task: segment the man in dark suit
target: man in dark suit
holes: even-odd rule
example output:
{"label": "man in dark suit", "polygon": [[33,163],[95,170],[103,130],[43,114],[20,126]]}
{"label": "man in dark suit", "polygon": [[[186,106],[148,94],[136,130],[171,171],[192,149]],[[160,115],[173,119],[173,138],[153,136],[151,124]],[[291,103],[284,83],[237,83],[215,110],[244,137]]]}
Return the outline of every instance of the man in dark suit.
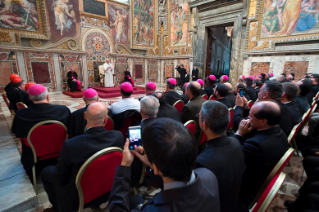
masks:
{"label": "man in dark suit", "polygon": [[310,106],[306,97],[311,90],[311,81],[308,79],[303,79],[305,80],[301,80],[295,83],[297,84],[295,85],[299,86],[299,91],[298,96],[296,99],[295,103],[299,110],[301,115],[303,115],[310,107]]}
{"label": "man in dark suit", "polygon": [[185,123],[190,120],[194,120],[197,124],[197,129],[195,135],[195,137],[199,135],[200,129],[198,123],[198,119],[197,115],[199,112],[203,103],[205,102],[205,99],[201,97],[201,87],[199,83],[195,81],[188,83],[186,90],[186,95],[190,102],[183,107],[182,110],[181,114],[182,122]]}
{"label": "man in dark suit", "polygon": [[[156,91],[156,84],[153,82],[148,82],[147,84],[146,82],[145,89],[145,93],[146,95],[150,95]],[[140,101],[143,97],[140,97],[139,100]]]}
{"label": "man in dark suit", "polygon": [[218,101],[222,103],[228,108],[232,108],[232,106],[229,101],[225,98],[228,93],[228,89],[226,85],[221,83],[219,84],[218,84],[215,90],[214,97],[216,97],[217,101]]}
{"label": "man in dark suit", "polygon": [[192,81],[197,81],[198,77],[199,69],[198,71],[197,65],[195,65],[193,66],[192,75]]}
{"label": "man in dark suit", "polygon": [[236,138],[231,138],[227,137],[226,132],[229,122],[229,113],[228,108],[224,105],[216,101],[206,101],[202,106],[201,111],[199,114],[199,124],[202,131],[206,134],[208,139],[206,142],[207,146],[196,159],[195,167],[204,167],[212,171],[216,175],[218,182],[221,212],[238,212],[238,203],[242,177],[245,169],[245,165],[243,153],[240,143]]}
{"label": "man in dark suit", "polygon": [[228,92],[226,96],[225,95],[225,99],[227,99],[231,105],[232,109],[235,105],[236,99],[236,97],[233,93],[232,89],[232,85],[231,84],[227,82],[228,83],[224,83],[225,86],[226,84],[228,91]]}
{"label": "man in dark suit", "polygon": [[[266,178],[275,165],[286,152],[288,148],[287,137],[278,125],[281,118],[280,106],[276,102],[268,101],[263,101],[254,104],[250,111],[250,119],[241,121],[238,131],[235,133],[235,137],[241,142],[245,160],[246,168],[243,178],[240,197],[242,203],[246,206],[250,204],[253,198],[257,193]],[[253,129],[256,130],[247,137],[246,135],[252,131]],[[243,137],[246,136],[246,139]]]}
{"label": "man in dark suit", "polygon": [[244,81],[246,85],[246,93],[253,102],[255,102],[257,98],[257,95],[255,89],[251,86],[253,85],[253,81],[250,77],[246,77]]}
{"label": "man in dark suit", "polygon": [[[45,211],[52,211],[67,212],[77,210],[79,199],[78,192],[75,183],[76,176],[80,168],[89,157],[101,150],[108,147],[116,147],[123,148],[124,144],[123,135],[117,131],[106,131],[104,125],[107,120],[107,115],[108,111],[105,104],[97,102],[89,105],[84,115],[87,122],[87,131],[83,134],[65,141],[62,148],[57,166],[49,166],[42,171],[41,176],[44,188],[53,207]],[[108,200],[109,193],[105,193],[102,197],[95,200],[94,205],[95,207]]]}
{"label": "man in dark suit", "polygon": [[180,75],[180,87],[181,89],[184,84],[185,82],[185,76],[187,72],[186,73],[186,69],[185,69],[183,64],[182,64],[176,68]]}
{"label": "man in dark suit", "polygon": [[[125,144],[121,166],[118,166],[115,177],[109,201],[109,208],[111,212],[114,211],[163,211],[167,212],[174,211],[199,211],[203,212],[220,211],[217,179],[213,173],[207,169],[203,168],[192,170],[194,166],[197,153],[197,143],[192,139],[187,130],[182,124],[171,119],[161,118],[149,123],[146,127],[142,135],[143,147],[137,147],[138,151],[128,151],[129,144],[128,140]],[[130,168],[135,154],[142,162],[154,170],[154,174],[162,177],[164,184],[163,190],[143,205],[144,200],[140,199],[134,203],[130,195]],[[144,152],[144,149],[148,156],[140,154]],[[139,205],[139,209],[135,206]]]}
{"label": "man in dark suit", "polygon": [[259,92],[260,92],[260,89],[262,85],[262,84],[261,80],[255,79],[254,81],[254,85],[253,86],[255,90],[256,94],[257,97]]}
{"label": "man in dark suit", "polygon": [[208,97],[209,98],[212,94],[213,96],[215,85],[216,77],[213,75],[209,75],[206,79],[208,84],[204,90],[206,93]]}
{"label": "man in dark suit", "polygon": [[26,83],[20,77],[16,75],[15,75],[10,78],[11,80],[11,86],[10,84],[6,86],[6,93],[7,97],[10,102],[9,109],[12,110],[17,111],[18,109],[16,103],[21,102],[29,106],[33,105],[33,103],[29,98],[29,94],[25,91],[25,87]]}
{"label": "man in dark suit", "polygon": [[67,79],[68,77],[67,82],[69,87],[71,91],[72,92],[77,91],[77,83],[76,81],[78,77],[78,74],[75,72],[73,67],[72,66],[70,70],[67,74]]}
{"label": "man in dark suit", "polygon": [[181,117],[177,109],[174,107],[168,104],[165,99],[165,95],[161,92],[156,92],[152,94],[157,98],[158,98],[160,105],[159,110],[158,108],[157,118],[170,118],[177,121],[181,122]]}
{"label": "man in dark suit", "polygon": [[315,96],[319,91],[319,74],[312,74],[311,79],[310,77],[312,84],[311,91],[310,91],[306,97],[307,97],[308,101],[308,102],[311,106],[313,100],[313,96],[314,98]]}
{"label": "man in dark suit", "polygon": [[166,85],[165,98],[167,103],[173,106],[176,101],[181,100],[182,100],[182,99],[179,94],[175,91],[176,83],[176,79],[174,78],[170,78],[168,79],[167,80]]}
{"label": "man in dark suit", "polygon": [[[288,137],[293,127],[293,123],[292,118],[290,112],[285,105],[280,102],[283,92],[283,88],[281,83],[277,81],[266,81],[264,85],[262,86],[258,95],[258,100],[259,102],[264,101],[276,101],[280,107],[281,109],[281,118],[279,124],[282,130],[283,130],[287,137]],[[241,120],[248,116],[249,110],[247,103],[247,101],[242,98],[238,95],[237,94],[236,101],[236,107],[234,113],[233,124],[234,122],[234,130],[237,130],[240,122],[241,122]]]}
{"label": "man in dark suit", "polygon": [[[12,133],[14,133],[17,138],[26,138],[31,128],[38,123],[42,121],[51,120],[56,120],[62,122],[67,127],[70,115],[70,110],[66,106],[62,105],[55,105],[49,104],[49,96],[46,87],[37,84],[30,87],[29,92],[30,98],[33,102],[35,104],[24,109],[19,109],[16,113],[12,126]],[[23,164],[24,168],[29,176],[32,176],[32,168],[34,163],[32,150],[26,143],[22,142],[22,146],[21,163]]]}
{"label": "man in dark suit", "polygon": [[85,90],[83,94],[83,101],[85,102],[86,106],[73,112],[70,117],[69,121],[68,130],[69,138],[74,137],[80,135],[82,135],[87,124],[87,122],[84,118],[84,114],[87,109],[88,106],[93,103],[98,102],[99,98],[98,94],[94,89],[90,88],[89,88]]}
{"label": "man in dark suit", "polygon": [[292,122],[293,126],[301,122],[301,115],[299,110],[295,103],[295,99],[296,99],[298,92],[298,86],[290,82],[284,82],[283,84],[282,82],[284,92],[281,99],[281,102],[286,106],[290,113],[292,118]]}

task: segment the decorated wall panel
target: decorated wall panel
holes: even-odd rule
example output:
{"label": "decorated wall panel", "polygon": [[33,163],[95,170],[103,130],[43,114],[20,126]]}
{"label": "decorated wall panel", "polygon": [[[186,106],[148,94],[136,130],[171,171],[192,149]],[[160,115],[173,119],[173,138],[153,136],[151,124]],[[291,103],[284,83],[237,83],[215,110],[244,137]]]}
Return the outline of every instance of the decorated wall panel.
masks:
{"label": "decorated wall panel", "polygon": [[156,36],[157,22],[156,18],[157,16],[157,1],[153,0],[132,0],[131,2],[132,18],[132,43],[133,47],[138,48],[149,48],[154,47],[155,40]]}
{"label": "decorated wall panel", "polygon": [[188,0],[174,0],[170,1],[167,2],[169,2],[168,6],[169,10],[169,24],[170,22],[169,32],[170,46],[174,47],[181,46],[186,46],[187,44],[188,31],[189,17],[190,12],[189,9]]}
{"label": "decorated wall panel", "polygon": [[149,60],[148,63],[148,81],[151,81],[156,82],[156,81],[158,77],[157,74],[158,76],[158,60]]}
{"label": "decorated wall panel", "polygon": [[[111,49],[110,47],[110,43],[108,39],[104,33],[95,31],[87,35],[87,36],[84,41],[85,47],[85,51],[87,51],[88,76],[89,86],[93,86],[100,85],[100,83],[96,81],[97,76],[98,75],[94,73],[98,71],[93,68],[96,67],[101,63],[104,63],[106,58],[108,58]],[[96,63],[98,62],[99,64]]]}
{"label": "decorated wall panel", "polygon": [[298,80],[304,78],[304,76],[307,72],[309,64],[309,61],[286,61],[284,65],[284,69],[283,72],[286,73],[291,73],[291,72],[295,73],[295,80]]}
{"label": "decorated wall panel", "polygon": [[133,77],[135,81],[135,85],[141,85],[145,84],[145,62],[143,58],[134,58],[133,61],[133,70],[132,77]]}
{"label": "decorated wall panel", "polygon": [[164,79],[171,78],[169,77],[174,77],[174,61],[172,60],[165,60],[164,65]]}
{"label": "decorated wall panel", "polygon": [[[49,91],[56,91],[56,73],[54,68],[53,59],[53,55],[49,53],[41,53],[25,52],[24,55],[24,59],[27,72],[27,81],[29,82],[33,82],[42,84],[47,87]],[[37,73],[41,72],[43,70],[36,69],[38,70],[34,70],[32,67],[32,63],[34,62],[39,63],[47,63],[48,67],[49,73],[50,82],[46,82],[42,83],[37,81],[34,77]],[[39,78],[38,78],[41,82],[43,80]]]}
{"label": "decorated wall panel", "polygon": [[[315,40],[319,38],[319,21],[317,17],[319,13],[319,3],[316,1],[296,1],[292,0],[282,1],[274,1],[258,0],[251,2],[250,12],[251,18],[248,22],[246,41],[246,51],[261,51],[276,50],[276,45],[283,42],[295,42],[307,40]],[[256,13],[252,10],[255,9]]]}
{"label": "decorated wall panel", "polygon": [[19,74],[17,68],[15,52],[0,52],[0,76],[3,76],[1,77],[0,78],[0,92],[2,92],[4,88],[9,82],[9,77],[12,73]]}
{"label": "decorated wall panel", "polygon": [[62,39],[66,37],[76,37],[79,30],[80,21],[79,10],[79,5],[77,0],[69,0],[65,1],[57,0],[55,1],[47,1],[47,5],[46,3],[47,9],[48,19],[50,26],[51,40],[54,42]]}
{"label": "decorated wall panel", "polygon": [[110,30],[110,34],[111,34],[113,39],[113,43],[116,43],[129,44],[129,6],[125,7],[121,5],[108,3],[108,18]]}
{"label": "decorated wall panel", "polygon": [[252,62],[251,67],[250,75],[256,76],[257,75],[261,73],[269,73],[270,66],[270,62]]}

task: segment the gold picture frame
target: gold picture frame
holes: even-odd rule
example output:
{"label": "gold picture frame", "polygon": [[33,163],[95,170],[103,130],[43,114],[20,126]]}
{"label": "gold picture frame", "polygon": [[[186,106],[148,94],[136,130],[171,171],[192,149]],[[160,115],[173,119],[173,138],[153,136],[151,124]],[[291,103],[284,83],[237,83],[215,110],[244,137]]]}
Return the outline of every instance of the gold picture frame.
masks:
{"label": "gold picture frame", "polygon": [[152,45],[139,44],[135,44],[135,32],[134,34],[135,25],[134,6],[134,2],[138,0],[131,0],[131,27],[132,25],[131,34],[131,48],[138,49],[144,49],[142,50],[148,49],[152,49],[156,47],[156,42],[158,26],[158,19],[157,15],[158,3],[157,1],[153,1],[154,3],[153,25],[153,40]]}
{"label": "gold picture frame", "polygon": [[108,21],[108,6],[107,1],[103,0],[96,0],[94,1],[100,2],[105,4],[105,16],[98,15],[91,13],[85,12],[84,9],[83,0],[80,0],[79,3],[80,12],[80,16],[84,16],[86,17],[99,19],[103,20]]}
{"label": "gold picture frame", "polygon": [[[32,31],[30,30],[13,28],[5,27],[0,26],[0,30],[3,32],[15,32],[16,34],[17,41],[18,43],[19,37],[33,38],[42,39],[48,39],[48,34],[47,23],[45,7],[45,1],[43,0],[36,0],[36,8],[38,25],[39,27],[37,31]],[[13,3],[17,3],[17,1],[13,0],[9,3],[11,4],[10,7],[12,11],[12,9]],[[27,14],[26,18],[30,18],[30,14]]]}

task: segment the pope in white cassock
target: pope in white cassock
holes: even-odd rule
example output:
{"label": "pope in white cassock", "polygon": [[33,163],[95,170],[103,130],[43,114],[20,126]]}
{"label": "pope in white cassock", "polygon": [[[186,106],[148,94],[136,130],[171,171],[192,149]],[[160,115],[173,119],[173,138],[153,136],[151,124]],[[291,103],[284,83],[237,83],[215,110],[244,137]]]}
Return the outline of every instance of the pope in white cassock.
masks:
{"label": "pope in white cassock", "polygon": [[109,59],[106,59],[106,63],[103,64],[103,68],[105,73],[105,78],[104,83],[105,87],[114,87],[113,81],[113,77],[114,71],[113,66],[110,64]]}

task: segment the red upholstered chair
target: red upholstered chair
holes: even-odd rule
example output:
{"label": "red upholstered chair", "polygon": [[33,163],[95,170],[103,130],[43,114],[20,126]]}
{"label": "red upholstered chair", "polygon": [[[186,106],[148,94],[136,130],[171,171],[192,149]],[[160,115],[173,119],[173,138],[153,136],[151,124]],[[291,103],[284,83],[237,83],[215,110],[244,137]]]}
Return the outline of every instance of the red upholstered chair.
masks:
{"label": "red upholstered chair", "polygon": [[114,123],[113,119],[109,116],[108,117],[107,122],[104,127],[106,130],[113,130],[114,128]]}
{"label": "red upholstered chair", "polygon": [[180,115],[181,114],[183,106],[184,106],[184,102],[181,100],[176,101],[173,105],[178,111]]}
{"label": "red upholstered chair", "polygon": [[253,106],[254,102],[251,100],[250,100],[246,103],[248,103],[248,107],[251,108]]}
{"label": "red upholstered chair", "polygon": [[282,172],[280,173],[275,175],[272,179],[267,187],[256,204],[252,209],[251,212],[266,212],[268,209],[271,203],[278,192],[279,189],[283,182],[284,182],[286,175],[286,174]]}
{"label": "red upholstered chair", "polygon": [[292,156],[293,154],[294,149],[293,148],[289,148],[286,152],[278,162],[272,170],[264,182],[262,186],[259,190],[256,196],[255,196],[248,209],[251,209],[261,197],[271,182],[274,177],[275,176],[280,174],[280,173],[287,164]]}
{"label": "red upholstered chair", "polygon": [[21,102],[17,102],[16,104],[18,108],[19,109],[28,108],[26,104],[25,106],[25,104]]}
{"label": "red upholstered chair", "polygon": [[208,98],[207,94],[203,94],[202,97],[206,100],[208,100]]}
{"label": "red upholstered chair", "polygon": [[199,146],[203,144],[203,143],[207,141],[207,136],[202,130],[199,137]]}
{"label": "red upholstered chair", "polygon": [[10,103],[9,99],[8,99],[5,91],[3,91],[2,96],[12,116],[16,115],[14,114],[16,113],[12,110],[10,110],[9,105],[10,107]]}
{"label": "red upholstered chair", "polygon": [[59,156],[64,142],[67,138],[67,130],[66,126],[62,123],[58,121],[52,120],[40,122],[32,127],[29,132],[27,137],[28,143],[31,148],[33,153],[34,163],[32,170],[33,178],[33,183],[35,191],[37,194],[36,179],[35,164],[39,161],[57,157]]}
{"label": "red upholstered chair", "polygon": [[197,126],[197,124],[194,120],[191,120],[187,121],[184,125],[190,132],[192,135],[195,135],[196,130]]}
{"label": "red upholstered chair", "polygon": [[212,94],[209,98],[209,100],[217,100],[217,98],[213,95]]}
{"label": "red upholstered chair", "polygon": [[122,149],[115,147],[110,147],[101,150],[90,157],[81,167],[76,177],[76,181],[75,181],[79,196],[79,207],[78,211],[83,212],[84,208],[84,205],[110,191],[111,191],[114,179],[117,166],[121,164],[122,158]]}
{"label": "red upholstered chair", "polygon": [[233,123],[234,109],[233,108],[229,108],[230,118],[229,124],[227,128],[228,129],[232,129],[233,127]]}
{"label": "red upholstered chair", "polygon": [[123,134],[124,138],[126,138],[126,135],[129,127],[131,126],[135,126],[139,124],[140,124],[141,120],[141,116],[139,112],[138,111],[134,111],[130,116],[126,117],[124,121],[124,126],[118,130]]}

